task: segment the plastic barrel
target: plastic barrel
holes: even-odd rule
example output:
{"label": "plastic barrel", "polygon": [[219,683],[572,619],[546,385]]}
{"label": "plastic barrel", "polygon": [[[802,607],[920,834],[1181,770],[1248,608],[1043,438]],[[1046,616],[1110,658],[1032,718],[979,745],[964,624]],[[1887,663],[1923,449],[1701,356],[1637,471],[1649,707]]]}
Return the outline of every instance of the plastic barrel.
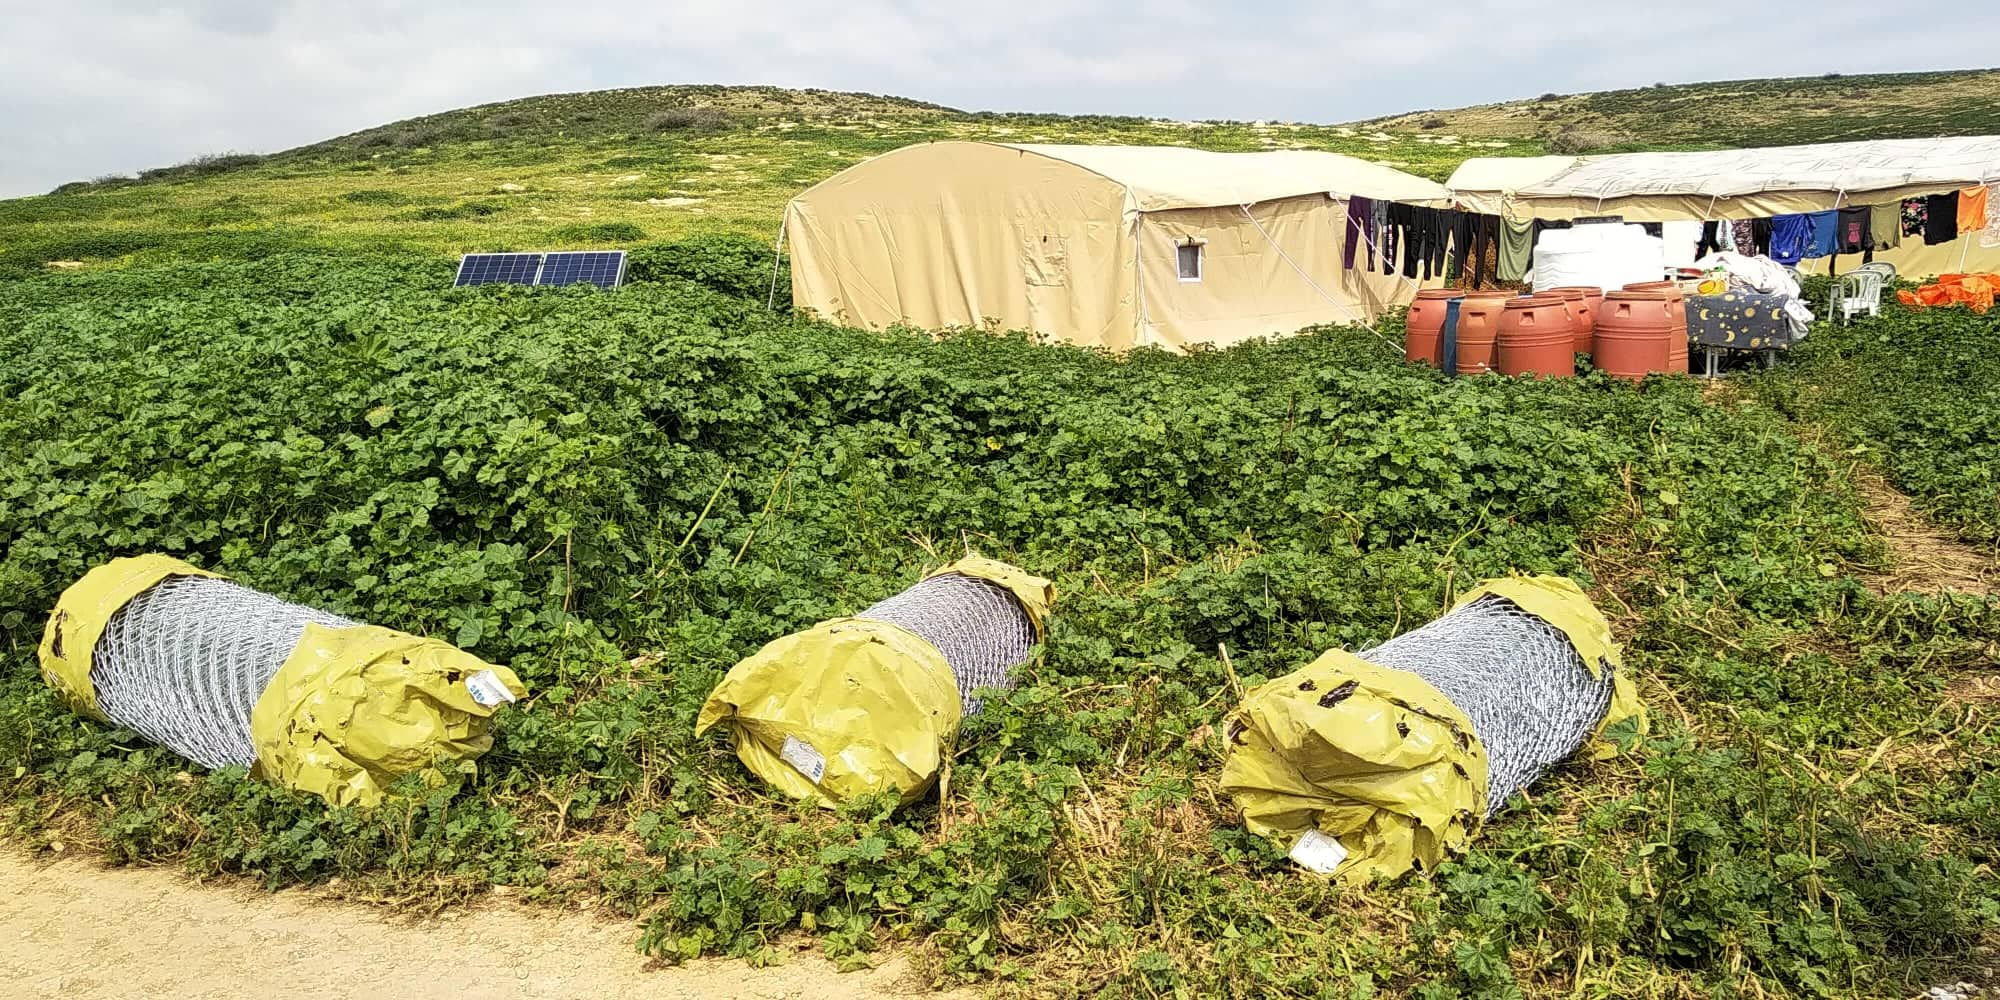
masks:
{"label": "plastic barrel", "polygon": [[1481,294],[1476,293],[1461,300],[1457,334],[1456,372],[1463,376],[1495,370],[1495,345],[1503,308],[1508,299],[1505,293]]}
{"label": "plastic barrel", "polygon": [[1593,360],[1597,368],[1615,377],[1638,381],[1650,373],[1670,371],[1671,362],[1671,342],[1676,333],[1668,291],[1658,289],[1628,289],[1607,294],[1595,318]]}
{"label": "plastic barrel", "polygon": [[1685,294],[1679,282],[1662,280],[1629,284],[1625,286],[1625,290],[1636,291],[1658,290],[1667,293],[1673,333],[1670,339],[1670,358],[1666,371],[1683,374],[1687,373],[1689,352],[1685,310]]}
{"label": "plastic barrel", "polygon": [[1499,322],[1497,345],[1498,370],[1505,375],[1532,375],[1544,377],[1568,377],[1574,374],[1574,322],[1563,298],[1552,294],[1508,299]]}
{"label": "plastic barrel", "polygon": [[1564,297],[1575,321],[1574,353],[1589,356],[1592,352],[1592,343],[1596,312],[1602,301],[1603,290],[1595,286],[1564,286],[1547,290],[1549,294],[1559,294]]}
{"label": "plastic barrel", "polygon": [[1409,310],[1406,326],[1406,360],[1437,367],[1441,365],[1439,338],[1446,318],[1446,304],[1449,300],[1461,298],[1464,293],[1451,289],[1429,289],[1419,291]]}

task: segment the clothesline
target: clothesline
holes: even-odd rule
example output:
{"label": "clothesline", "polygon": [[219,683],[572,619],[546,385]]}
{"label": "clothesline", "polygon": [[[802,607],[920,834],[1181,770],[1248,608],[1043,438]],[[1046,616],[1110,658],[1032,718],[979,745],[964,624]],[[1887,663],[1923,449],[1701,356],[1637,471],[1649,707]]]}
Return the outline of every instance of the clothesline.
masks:
{"label": "clothesline", "polygon": [[[1961,266],[1975,234],[1982,247],[2000,247],[2000,180],[1977,185],[1883,204],[1851,204],[1845,191],[1837,192],[1835,209],[1751,219],[1715,219],[1684,223],[1641,223],[1655,236],[1677,240],[1674,230],[1692,226],[1690,261],[1708,252],[1728,250],[1749,256],[1766,256],[1783,265],[1842,254],[1859,254],[1870,260],[1875,252],[1898,248],[1906,237],[1921,238],[1926,246],[1962,241]],[[1401,276],[1408,282],[1465,276],[1465,285],[1478,288],[1487,274],[1485,263],[1491,250],[1494,278],[1502,284],[1527,280],[1533,268],[1533,250],[1542,230],[1571,224],[1538,220],[1530,224],[1481,213],[1384,203],[1351,197],[1344,235],[1343,267]]]}

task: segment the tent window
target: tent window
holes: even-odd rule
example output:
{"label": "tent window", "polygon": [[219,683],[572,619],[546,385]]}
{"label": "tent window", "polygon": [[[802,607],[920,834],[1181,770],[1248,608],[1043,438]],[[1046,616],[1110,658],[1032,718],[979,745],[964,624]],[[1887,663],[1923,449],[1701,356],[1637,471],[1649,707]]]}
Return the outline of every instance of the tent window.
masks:
{"label": "tent window", "polygon": [[1183,282],[1200,282],[1202,277],[1203,251],[1205,247],[1201,244],[1192,241],[1177,245],[1178,278]]}

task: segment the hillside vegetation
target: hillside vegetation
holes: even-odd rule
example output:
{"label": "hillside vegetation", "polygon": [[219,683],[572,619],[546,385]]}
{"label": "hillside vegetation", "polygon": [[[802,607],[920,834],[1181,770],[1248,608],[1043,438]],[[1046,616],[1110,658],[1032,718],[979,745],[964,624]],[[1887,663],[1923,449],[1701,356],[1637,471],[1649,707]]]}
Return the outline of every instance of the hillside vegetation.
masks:
{"label": "hillside vegetation", "polygon": [[1761,79],[1674,84],[1570,95],[1546,94],[1538,98],[1447,110],[1414,112],[1370,121],[1367,125],[1393,132],[1424,128],[1463,136],[1591,147],[1554,149],[1558,152],[1593,152],[1601,149],[1643,149],[1687,146],[1746,147],[1873,139],[2000,134],[2000,70],[1964,71]]}
{"label": "hillside vegetation", "polygon": [[[1954,686],[1984,674],[2000,618],[1983,599],[1870,591],[1860,582],[1887,558],[1845,480],[1851,458],[1803,444],[1771,405],[1711,403],[1692,381],[1442,379],[1350,328],[1181,359],[1147,351],[1126,360],[1004,337],[876,335],[805,322],[668,275],[619,291],[445,287],[450,265],[434,257],[290,252],[250,262],[187,263],[0,281],[0,448],[16,460],[0,465],[0,769],[5,828],[27,843],[287,884],[341,882],[364,897],[441,903],[493,886],[630,915],[639,947],[669,960],[716,953],[763,956],[776,936],[806,929],[844,963],[897,941],[918,942],[936,978],[995,981],[1022,995],[1445,997],[1712,995],[1895,997],[1974,974],[1996,907],[1993,756],[2000,728]],[[1614,619],[1659,725],[1628,757],[1564,767],[1506,810],[1468,855],[1431,875],[1349,892],[1301,876],[1271,847],[1245,833],[1215,789],[1221,716],[1242,690],[1337,646],[1360,648],[1428,620],[1475,580],[1512,571],[1576,575]],[[532,688],[476,771],[434,774],[379,811],[335,809],[228,769],[211,774],[61,707],[33,666],[43,614],[66,583],[113,554],[166,550],[339,614],[447,637],[514,667]],[[775,635],[867,605],[971,547],[1053,576],[1063,595],[1045,654],[964,733],[948,794],[892,815],[881,801],[829,813],[772,796],[693,715],[724,668]]]}
{"label": "hillside vegetation", "polygon": [[39,268],[50,262],[226,255],[215,243],[277,239],[351,249],[416,248],[437,253],[626,245],[708,232],[734,232],[771,240],[784,202],[802,189],[860,160],[914,142],[960,139],[1035,142],[1177,144],[1217,150],[1318,149],[1358,156],[1442,181],[1468,155],[1534,155],[1548,151],[1764,144],[1872,136],[2000,132],[2000,71],[1699,84],[1591,94],[1411,115],[1357,125],[1185,121],[964,112],[894,97],[755,87],[652,87],[526,98],[420,117],[265,156],[222,153],[140,174],[67,184],[48,196],[0,202],[0,272]]}

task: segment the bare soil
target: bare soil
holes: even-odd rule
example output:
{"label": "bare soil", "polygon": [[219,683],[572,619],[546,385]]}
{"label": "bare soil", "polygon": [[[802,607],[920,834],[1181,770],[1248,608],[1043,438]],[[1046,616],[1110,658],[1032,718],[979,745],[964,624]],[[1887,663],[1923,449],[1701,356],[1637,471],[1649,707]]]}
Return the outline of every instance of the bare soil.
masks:
{"label": "bare soil", "polygon": [[1888,483],[1878,472],[1857,463],[1852,472],[1854,485],[1866,508],[1866,515],[1882,534],[1890,550],[1891,566],[1869,582],[1881,593],[1951,591],[1990,596],[2000,584],[2000,564],[1992,553],[1967,543],[1931,523],[1913,508],[1911,500]]}
{"label": "bare soil", "polygon": [[721,959],[668,968],[646,960],[634,950],[635,929],[627,922],[493,901],[419,918],[318,898],[303,889],[267,894],[236,883],[197,885],[177,873],[158,869],[104,869],[76,859],[42,863],[0,848],[0,996],[217,1000],[301,996],[346,1000],[620,997],[854,1000],[926,994],[907,961],[891,957],[875,969],[843,975],[817,954],[798,954],[769,969]]}

